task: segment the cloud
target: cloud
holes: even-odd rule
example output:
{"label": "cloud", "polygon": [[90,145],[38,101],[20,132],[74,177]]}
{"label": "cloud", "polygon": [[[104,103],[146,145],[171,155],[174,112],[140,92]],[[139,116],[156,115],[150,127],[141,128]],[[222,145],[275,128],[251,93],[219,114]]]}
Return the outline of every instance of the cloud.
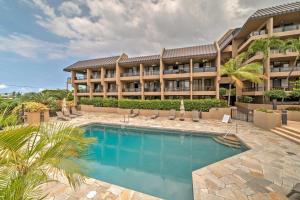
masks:
{"label": "cloud", "polygon": [[60,44],[52,43],[34,38],[30,36],[22,34],[13,33],[10,35],[4,36],[0,36],[0,51],[7,52],[11,52],[24,57],[29,58],[46,58],[53,59],[64,58],[62,57],[66,54],[65,47],[65,46]]}
{"label": "cloud", "polygon": [[[287,2],[286,0],[267,0],[263,1],[253,0],[148,0],[141,1],[122,0],[85,0],[65,1],[60,4],[51,4],[51,0],[30,0],[32,4],[43,13],[36,16],[36,20],[37,24],[54,34],[67,40],[65,45],[66,51],[66,55],[78,56],[87,58],[94,57],[107,56],[124,52],[129,53],[129,55],[140,55],[154,53],[159,53],[162,47],[170,48],[211,43],[218,39],[230,28],[242,26],[245,21],[255,10],[259,8]],[[59,55],[61,51],[59,47],[57,55]]]}
{"label": "cloud", "polygon": [[69,16],[77,16],[81,14],[81,10],[79,6],[79,5],[76,4],[72,2],[68,1],[67,2],[63,2],[59,7],[58,9],[61,13],[62,15]]}
{"label": "cloud", "polygon": [[0,84],[0,89],[4,89],[8,87],[8,86],[4,84]]}

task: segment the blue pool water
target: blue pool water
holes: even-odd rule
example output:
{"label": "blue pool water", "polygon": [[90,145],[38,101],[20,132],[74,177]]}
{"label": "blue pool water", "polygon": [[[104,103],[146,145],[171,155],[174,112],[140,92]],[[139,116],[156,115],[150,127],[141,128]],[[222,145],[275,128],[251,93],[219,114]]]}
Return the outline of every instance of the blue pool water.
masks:
{"label": "blue pool water", "polygon": [[145,193],[165,199],[174,200],[189,200],[193,199],[192,183],[192,171],[239,153],[244,152],[246,148],[237,149],[228,147],[218,143],[213,140],[212,136],[201,136],[185,132],[169,131],[154,129],[148,129],[132,127],[126,127],[98,124],[100,125],[92,125],[84,127],[86,137],[94,137],[98,140],[89,146],[88,151],[88,155],[81,159],[81,162],[87,166],[84,169],[85,174],[90,177]]}

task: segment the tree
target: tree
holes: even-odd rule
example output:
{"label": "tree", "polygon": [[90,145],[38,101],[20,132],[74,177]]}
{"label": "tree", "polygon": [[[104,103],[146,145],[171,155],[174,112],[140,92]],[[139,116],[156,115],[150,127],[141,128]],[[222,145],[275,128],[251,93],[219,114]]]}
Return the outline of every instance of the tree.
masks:
{"label": "tree", "polygon": [[265,38],[256,40],[251,43],[248,49],[247,53],[251,55],[255,54],[259,52],[263,54],[263,63],[268,59],[269,55],[269,50],[272,48],[277,48],[281,50],[283,50],[285,46],[285,45],[284,41],[275,37],[270,37],[272,38]]}
{"label": "tree", "polygon": [[300,105],[300,79],[296,81],[294,85],[293,91],[290,91],[292,92],[288,95],[292,98],[298,99]]}
{"label": "tree", "polygon": [[231,94],[232,84],[235,84],[237,86],[242,87],[243,85],[242,79],[245,79],[255,83],[260,83],[263,79],[264,77],[262,73],[262,67],[261,63],[257,63],[243,64],[246,58],[247,58],[246,53],[242,53],[236,57],[231,59],[227,62],[226,62],[224,66],[221,67],[221,73],[222,75],[226,75],[232,80],[229,84],[228,107],[230,104],[230,100]]}
{"label": "tree", "polygon": [[283,90],[269,90],[271,91],[267,91],[263,94],[266,96],[272,99],[272,100],[276,99],[274,100],[281,99],[283,101],[287,96],[286,92]]}
{"label": "tree", "polygon": [[88,146],[93,139],[84,138],[83,133],[81,129],[68,126],[64,124],[47,124],[49,125],[31,126],[16,126],[2,130],[0,136],[0,199],[14,200],[17,199],[42,199],[47,196],[41,189],[42,185],[50,181],[58,181],[61,176],[66,177],[72,187],[75,188],[81,184],[84,179],[82,171],[82,168],[76,158],[83,156]]}
{"label": "tree", "polygon": [[289,50],[297,52],[297,56],[295,58],[294,62],[290,71],[287,77],[288,89],[290,86],[289,80],[297,64],[297,62],[300,56],[300,37],[297,39],[289,39],[285,42],[285,46],[284,48],[285,52]]}

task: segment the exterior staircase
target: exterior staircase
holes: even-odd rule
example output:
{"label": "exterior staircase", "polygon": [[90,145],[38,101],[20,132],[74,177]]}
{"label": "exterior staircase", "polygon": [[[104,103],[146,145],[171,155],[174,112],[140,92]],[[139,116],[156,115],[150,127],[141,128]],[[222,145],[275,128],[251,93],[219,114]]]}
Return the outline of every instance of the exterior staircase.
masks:
{"label": "exterior staircase", "polygon": [[213,138],[215,141],[226,146],[232,147],[235,148],[241,148],[241,144],[240,140],[235,136],[233,135],[229,135],[225,137],[223,136],[217,136]]}
{"label": "exterior staircase", "polygon": [[280,127],[276,127],[270,130],[276,134],[281,136],[298,144],[300,144],[300,128],[298,127],[300,124],[299,122],[293,122],[289,121],[288,124],[288,125]]}

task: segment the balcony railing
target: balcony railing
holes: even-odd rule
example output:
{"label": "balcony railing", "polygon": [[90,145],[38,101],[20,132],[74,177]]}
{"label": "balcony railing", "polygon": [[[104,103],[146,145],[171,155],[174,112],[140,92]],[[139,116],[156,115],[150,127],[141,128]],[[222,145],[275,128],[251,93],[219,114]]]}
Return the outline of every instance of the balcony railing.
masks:
{"label": "balcony railing", "polygon": [[76,75],[75,80],[86,80],[88,78],[85,76],[77,76]]}
{"label": "balcony railing", "polygon": [[148,88],[144,88],[144,91],[147,92],[160,92],[161,90],[161,88],[159,87],[152,87]]}
{"label": "balcony railing", "polygon": [[103,89],[101,88],[97,88],[96,90],[95,88],[93,92],[96,93],[102,93],[103,91]]}
{"label": "balcony railing", "polygon": [[201,67],[199,68],[195,68],[194,67],[193,72],[216,72],[217,68],[215,67]]}
{"label": "balcony railing", "polygon": [[274,86],[270,89],[275,90],[279,90],[292,91],[294,87],[292,86],[287,87],[289,86]]}
{"label": "balcony railing", "polygon": [[107,92],[117,92],[117,88],[108,88]]}
{"label": "balcony railing", "polygon": [[140,72],[138,71],[134,72],[125,72],[120,75],[123,77],[136,76],[140,76]]}
{"label": "balcony railing", "polygon": [[84,88],[86,89],[78,89],[77,92],[80,93],[89,93],[90,89],[88,88]]}
{"label": "balcony railing", "polygon": [[243,88],[242,91],[245,92],[249,92],[260,91],[264,91],[264,87],[252,87],[248,88]]}
{"label": "balcony railing", "polygon": [[[271,67],[271,72],[288,72],[293,68],[291,67],[273,67],[272,69]],[[300,65],[298,68],[298,66],[294,68],[294,71],[300,71]]]}
{"label": "balcony railing", "polygon": [[274,27],[273,30],[274,33],[280,32],[284,32],[289,31],[296,30],[300,29],[300,24],[296,24],[292,25],[289,25],[277,27]]}
{"label": "balcony railing", "polygon": [[190,88],[188,87],[173,87],[169,88],[171,87],[167,87],[166,86],[165,91],[190,91]]}
{"label": "balcony railing", "polygon": [[99,74],[92,74],[91,77],[91,79],[100,79],[101,77],[101,75]]}
{"label": "balcony railing", "polygon": [[152,71],[144,71],[144,76],[158,75],[160,75],[160,71],[156,70]]}
{"label": "balcony railing", "polygon": [[112,74],[107,74],[106,73],[105,78],[115,78],[115,73],[110,73]]}
{"label": "balcony railing", "polygon": [[123,88],[123,92],[140,92],[141,90],[141,88]]}
{"label": "balcony railing", "polygon": [[189,73],[190,71],[190,69],[179,69],[177,70],[164,70],[164,74],[174,74]]}
{"label": "balcony railing", "polygon": [[216,90],[215,86],[205,86],[201,87],[203,86],[193,85],[193,91],[215,91]]}

